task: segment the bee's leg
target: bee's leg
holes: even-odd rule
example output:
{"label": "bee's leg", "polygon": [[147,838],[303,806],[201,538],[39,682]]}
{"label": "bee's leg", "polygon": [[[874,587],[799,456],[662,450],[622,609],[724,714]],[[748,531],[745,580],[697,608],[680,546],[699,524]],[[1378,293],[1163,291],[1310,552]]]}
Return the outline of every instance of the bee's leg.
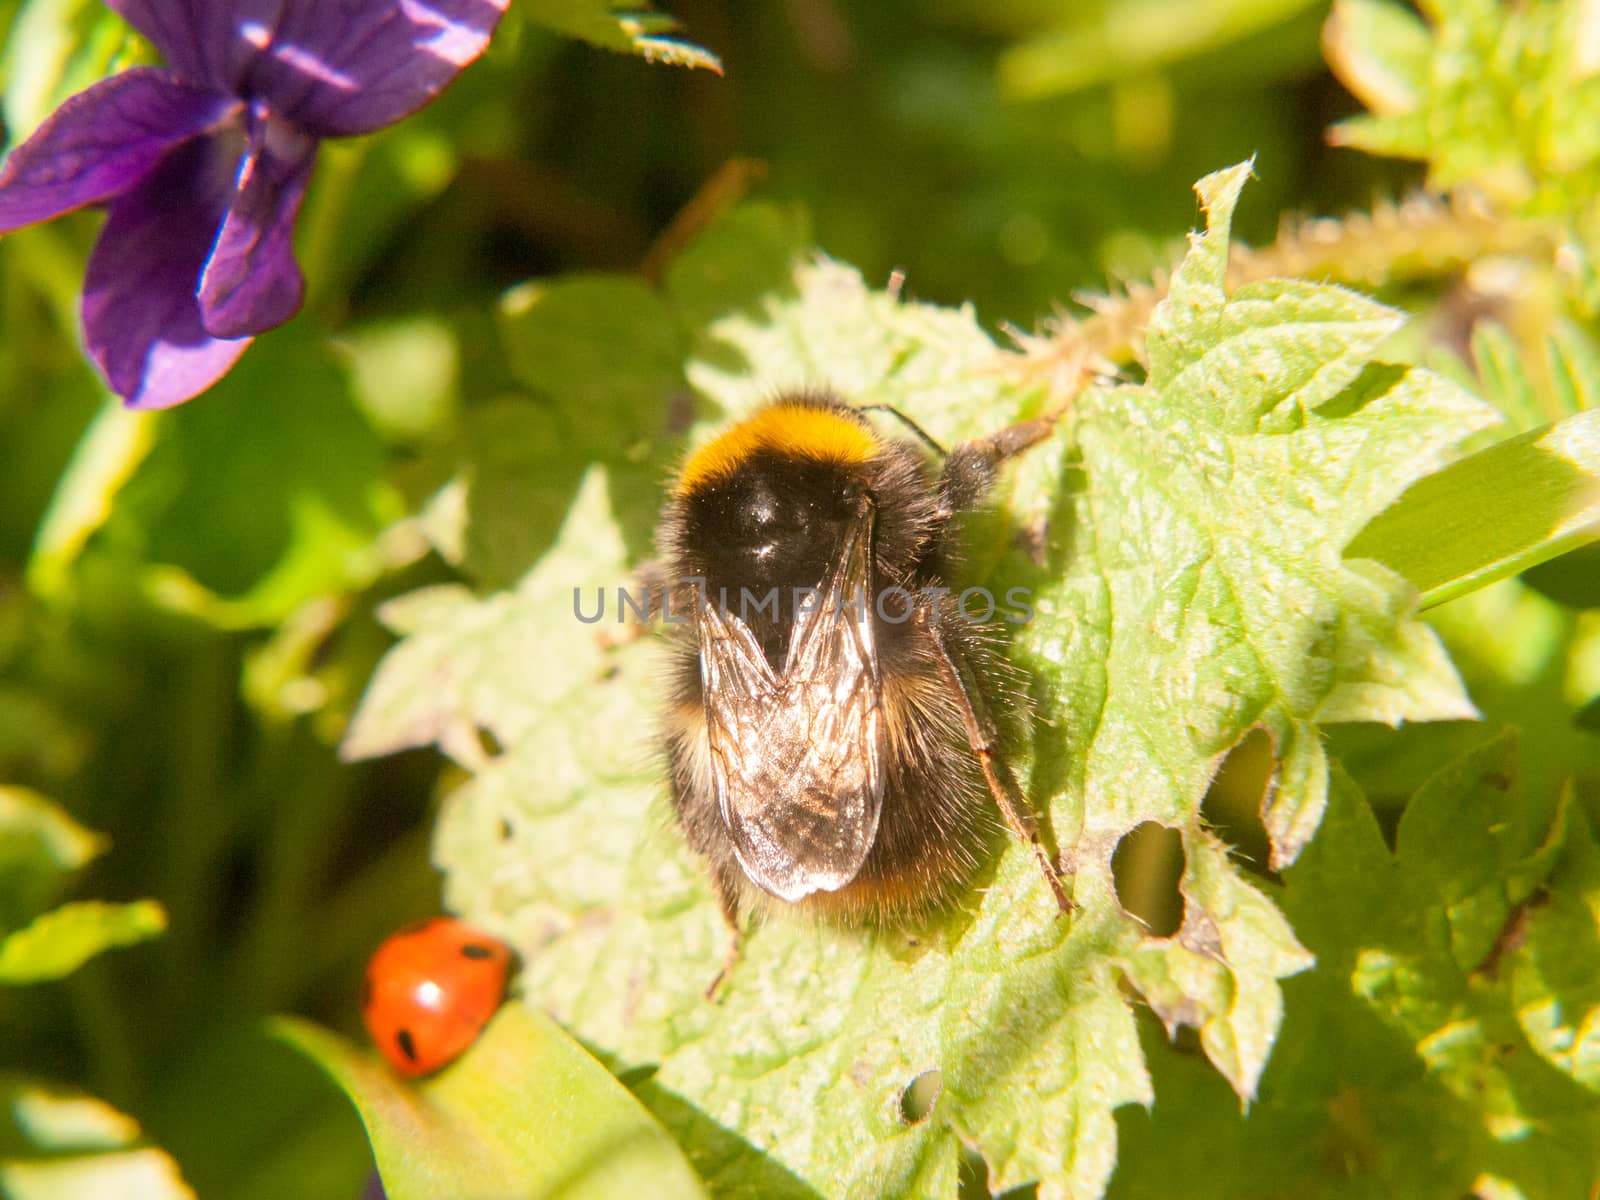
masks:
{"label": "bee's leg", "polygon": [[997,731],[975,699],[977,690],[969,686],[935,617],[929,625],[942,671],[957,698],[970,746],[999,809],[1014,835],[1028,843],[1061,911],[1069,914],[1074,906],[1067,896],[1059,871],[1040,840],[1035,812],[1022,795],[1007,765],[998,753]]}
{"label": "bee's leg", "polygon": [[744,934],[741,926],[737,895],[714,870],[711,876],[721,915],[728,931],[728,940],[722,965],[717,974],[706,988],[704,995],[707,1000],[715,1002],[722,986],[736,966],[741,955]]}
{"label": "bee's leg", "polygon": [[981,504],[996,482],[1001,464],[1007,459],[1047,439],[1056,427],[1060,413],[1052,413],[1012,425],[988,437],[962,444],[949,453],[939,480],[940,514],[947,517],[956,512],[973,508]]}

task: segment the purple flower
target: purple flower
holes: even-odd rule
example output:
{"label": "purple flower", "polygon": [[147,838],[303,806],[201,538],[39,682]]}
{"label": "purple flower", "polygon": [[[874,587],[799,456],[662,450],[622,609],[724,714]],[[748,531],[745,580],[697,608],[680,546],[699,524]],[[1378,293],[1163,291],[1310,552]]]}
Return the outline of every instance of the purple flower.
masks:
{"label": "purple flower", "polygon": [[320,138],[368,133],[398,121],[429,102],[484,50],[510,0],[105,0],[161,50],[169,67],[130,69],[70,98],[8,159],[0,173],[0,235],[88,205],[106,204],[110,213],[88,263],[81,307],[87,351],[109,384],[133,408],[168,408],[202,392],[228,371],[255,335],[289,320],[303,302],[304,280],[293,254],[292,237]]}

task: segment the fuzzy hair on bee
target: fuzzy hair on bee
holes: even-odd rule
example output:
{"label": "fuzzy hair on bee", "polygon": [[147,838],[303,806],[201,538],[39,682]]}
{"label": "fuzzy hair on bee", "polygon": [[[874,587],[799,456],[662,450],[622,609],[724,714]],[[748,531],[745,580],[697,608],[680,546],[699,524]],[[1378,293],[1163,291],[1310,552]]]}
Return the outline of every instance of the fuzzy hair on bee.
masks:
{"label": "fuzzy hair on bee", "polygon": [[899,923],[946,902],[972,877],[1003,824],[1030,843],[1063,912],[1070,907],[1053,863],[1039,845],[1033,815],[1004,764],[997,713],[1019,710],[991,634],[965,616],[949,583],[958,561],[957,515],[984,502],[1004,459],[1047,437],[1054,422],[1041,417],[945,453],[908,421],[919,439],[881,436],[863,412],[828,392],[782,394],[688,456],[665,507],[659,538],[674,645],[664,725],[674,812],[690,845],[704,858],[729,920],[775,902],[846,923]]}

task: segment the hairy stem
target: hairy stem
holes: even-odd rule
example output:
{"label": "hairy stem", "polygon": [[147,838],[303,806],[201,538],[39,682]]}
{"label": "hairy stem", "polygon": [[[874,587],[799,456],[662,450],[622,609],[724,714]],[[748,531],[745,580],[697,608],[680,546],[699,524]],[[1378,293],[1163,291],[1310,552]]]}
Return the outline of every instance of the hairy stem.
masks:
{"label": "hairy stem", "polygon": [[[1230,258],[1230,285],[1236,287],[1264,278],[1291,277],[1375,287],[1398,282],[1454,275],[1484,257],[1509,256],[1542,261],[1561,268],[1568,239],[1553,222],[1506,218],[1475,194],[1458,192],[1442,199],[1421,193],[1341,217],[1286,220],[1272,245],[1258,249],[1236,244]],[[1065,404],[1098,376],[1143,357],[1143,331],[1168,289],[1170,273],[1165,271],[1148,280],[1124,285],[1114,292],[1074,297],[1089,311],[1086,316],[1062,312],[1044,321],[1038,334],[1014,334],[1018,347],[1012,366],[1025,380],[1047,385],[1056,404]]]}

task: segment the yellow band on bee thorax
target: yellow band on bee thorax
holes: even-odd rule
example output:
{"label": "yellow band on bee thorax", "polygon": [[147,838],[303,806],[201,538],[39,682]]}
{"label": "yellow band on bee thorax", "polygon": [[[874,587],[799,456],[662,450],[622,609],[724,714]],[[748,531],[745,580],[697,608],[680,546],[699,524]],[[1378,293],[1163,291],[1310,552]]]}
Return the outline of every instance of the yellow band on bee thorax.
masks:
{"label": "yellow band on bee thorax", "polygon": [[681,496],[728,476],[755,453],[765,451],[822,462],[856,465],[871,461],[879,451],[879,441],[868,427],[838,412],[814,405],[776,404],[727,430],[690,456],[679,475],[676,491]]}

